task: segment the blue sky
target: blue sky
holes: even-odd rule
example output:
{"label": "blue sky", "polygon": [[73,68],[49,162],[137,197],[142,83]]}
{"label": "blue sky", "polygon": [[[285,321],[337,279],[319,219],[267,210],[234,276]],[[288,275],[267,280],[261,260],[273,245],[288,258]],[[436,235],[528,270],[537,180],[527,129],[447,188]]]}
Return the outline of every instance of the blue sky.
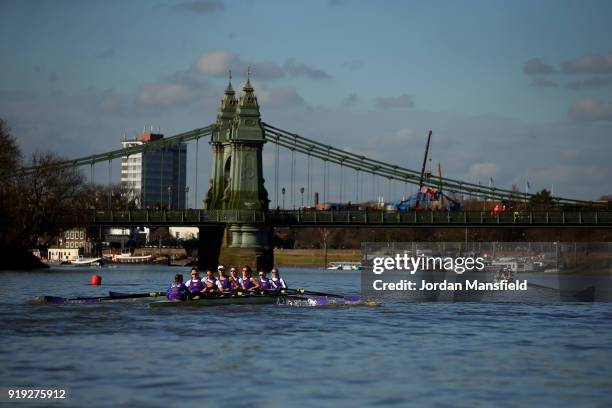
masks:
{"label": "blue sky", "polygon": [[8,121],[27,156],[37,149],[48,150],[70,157],[116,148],[124,133],[131,137],[145,124],[152,124],[171,134],[206,125],[214,120],[216,106],[226,82],[225,68],[232,67],[236,89],[243,83],[246,65],[251,65],[264,120],[312,138],[418,169],[428,127],[435,129],[432,153],[447,174],[473,181],[495,178],[497,186],[523,185],[527,178],[535,189],[554,186],[557,194],[591,199],[612,192],[610,153],[612,149],[612,3],[604,1],[468,1],[464,2],[352,1],[232,1],[210,0],[152,2],[122,1],[3,1],[0,5],[0,51],[3,55],[0,82],[0,116]]}

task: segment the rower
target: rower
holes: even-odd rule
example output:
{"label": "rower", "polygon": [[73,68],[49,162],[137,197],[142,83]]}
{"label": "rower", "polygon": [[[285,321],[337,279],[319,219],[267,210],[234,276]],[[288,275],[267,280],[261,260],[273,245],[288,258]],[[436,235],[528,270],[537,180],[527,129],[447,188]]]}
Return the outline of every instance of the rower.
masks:
{"label": "rower", "polygon": [[231,292],[232,288],[232,283],[231,279],[227,276],[225,274],[225,269],[224,265],[219,265],[218,267],[218,271],[219,275],[217,281],[216,279],[216,284],[219,291],[223,293],[227,293]]}
{"label": "rower", "polygon": [[262,290],[267,291],[272,290],[272,287],[270,279],[266,277],[266,272],[262,270],[258,272],[259,277],[259,281]]}
{"label": "rower", "polygon": [[202,281],[205,287],[204,292],[209,292],[211,293],[216,291],[217,290],[216,279],[212,270],[208,269],[206,272],[206,276]]}
{"label": "rower", "polygon": [[189,290],[191,299],[199,299],[201,295],[205,288],[204,284],[200,278],[198,269],[194,266],[191,270],[191,278],[186,285]]}
{"label": "rower", "polygon": [[238,273],[236,268],[231,266],[230,271],[230,277],[229,277],[231,284],[231,289],[234,290],[240,290],[241,288],[240,279],[237,274]]}
{"label": "rower", "polygon": [[240,285],[243,290],[253,292],[260,288],[260,284],[257,279],[251,277],[251,267],[245,264],[242,268],[242,277],[240,280]]}
{"label": "rower", "polygon": [[183,282],[183,274],[176,274],[174,278],[174,282],[170,284],[167,290],[166,294],[167,300],[178,301],[183,301],[187,299],[189,290]]}
{"label": "rower", "polygon": [[272,276],[270,280],[271,285],[273,290],[279,291],[282,289],[287,289],[288,287],[284,280],[280,277],[279,272],[277,268],[273,268],[271,271]]}

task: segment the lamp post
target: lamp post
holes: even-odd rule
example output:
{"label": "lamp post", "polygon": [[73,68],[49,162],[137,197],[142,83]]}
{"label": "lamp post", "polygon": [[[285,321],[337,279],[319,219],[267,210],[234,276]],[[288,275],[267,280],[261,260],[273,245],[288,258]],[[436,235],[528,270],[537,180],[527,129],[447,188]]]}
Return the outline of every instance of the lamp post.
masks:
{"label": "lamp post", "polygon": [[167,191],[168,189],[168,210],[171,210],[171,200],[172,186],[168,186]]}
{"label": "lamp post", "polygon": [[281,191],[282,195],[282,208],[285,209],[285,197],[286,189],[283,187]]}
{"label": "lamp post", "polygon": [[189,209],[189,188],[187,185],[185,188],[185,195],[186,209]]}
{"label": "lamp post", "polygon": [[305,191],[304,187],[302,187],[300,188],[301,198],[301,209],[303,209],[304,205],[304,191]]}

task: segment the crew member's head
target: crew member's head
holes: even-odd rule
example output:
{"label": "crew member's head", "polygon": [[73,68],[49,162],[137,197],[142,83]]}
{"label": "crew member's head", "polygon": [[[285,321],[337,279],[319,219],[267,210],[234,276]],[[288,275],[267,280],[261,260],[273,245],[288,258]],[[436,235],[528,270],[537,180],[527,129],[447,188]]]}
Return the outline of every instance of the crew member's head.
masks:
{"label": "crew member's head", "polygon": [[249,265],[245,264],[242,268],[242,273],[243,277],[250,277],[251,275],[251,269]]}
{"label": "crew member's head", "polygon": [[183,275],[179,273],[180,274],[176,274],[174,278],[174,283],[178,284],[183,283]]}

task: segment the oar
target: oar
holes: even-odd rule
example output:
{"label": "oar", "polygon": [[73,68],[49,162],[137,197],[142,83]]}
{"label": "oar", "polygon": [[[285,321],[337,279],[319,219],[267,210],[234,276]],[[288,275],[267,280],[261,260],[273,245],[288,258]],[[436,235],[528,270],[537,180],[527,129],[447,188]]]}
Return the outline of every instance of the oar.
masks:
{"label": "oar", "polygon": [[155,292],[132,294],[127,294],[118,292],[114,292],[110,291],[108,296],[89,297],[85,297],[67,298],[55,296],[45,296],[42,298],[44,302],[57,304],[73,302],[94,303],[98,303],[101,301],[110,300],[125,299],[134,298],[151,297],[162,296],[166,295],[162,292]]}
{"label": "oar", "polygon": [[282,291],[268,290],[262,290],[258,292],[241,292],[243,291],[234,292],[234,296],[240,297],[259,296],[276,297],[280,296],[291,299],[296,300],[308,301],[309,298],[292,294],[287,294]]}
{"label": "oar", "polygon": [[109,297],[112,299],[124,299],[137,298],[154,297],[165,296],[165,292],[157,292],[135,293],[131,293],[133,294],[119,292],[109,291]]}
{"label": "oar", "polygon": [[302,288],[297,289],[284,289],[280,291],[293,291],[296,293],[300,294],[316,296],[329,297],[343,299],[347,301],[357,301],[361,298],[357,295],[351,295],[347,296],[335,294],[320,292],[306,290]]}
{"label": "oar", "polygon": [[114,299],[109,296],[97,297],[88,297],[66,298],[54,296],[44,296],[43,301],[47,303],[51,303],[58,304],[72,302],[95,303],[97,303],[103,300],[109,300]]}

